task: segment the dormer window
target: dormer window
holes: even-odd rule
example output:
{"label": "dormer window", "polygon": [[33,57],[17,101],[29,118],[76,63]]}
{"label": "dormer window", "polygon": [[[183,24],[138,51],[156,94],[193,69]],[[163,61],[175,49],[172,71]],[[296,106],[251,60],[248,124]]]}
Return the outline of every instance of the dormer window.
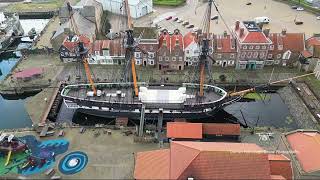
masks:
{"label": "dormer window", "polygon": [[255,46],[255,49],[260,49],[260,46]]}
{"label": "dormer window", "polygon": [[270,50],[274,50],[274,45],[270,45]]}
{"label": "dormer window", "polygon": [[250,51],[251,50],[255,47],[251,45],[252,46],[249,46]]}
{"label": "dormer window", "polygon": [[176,37],[176,46],[180,46],[179,41],[178,37],[177,39]]}
{"label": "dormer window", "polygon": [[247,49],[247,46],[245,45],[244,44],[243,49]]}

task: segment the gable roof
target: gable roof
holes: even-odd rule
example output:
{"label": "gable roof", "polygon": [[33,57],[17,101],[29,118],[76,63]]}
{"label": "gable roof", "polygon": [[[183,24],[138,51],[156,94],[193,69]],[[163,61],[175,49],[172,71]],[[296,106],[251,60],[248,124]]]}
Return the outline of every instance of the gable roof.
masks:
{"label": "gable roof", "polygon": [[202,137],[202,124],[200,123],[193,123],[175,122],[168,122],[167,125],[167,137],[170,138],[184,138],[197,139],[201,139]]}
{"label": "gable roof", "polygon": [[162,32],[159,38],[159,49],[163,47],[165,47],[171,51],[170,47],[171,48],[170,42],[171,44],[171,38],[169,34],[169,33]]}
{"label": "gable roof", "polygon": [[295,151],[300,152],[296,154],[296,156],[302,168],[305,172],[310,172],[319,171],[320,169],[320,150],[319,152],[320,146],[320,136],[319,132],[311,131],[298,130],[293,132],[286,135],[286,137],[290,145],[292,150]]}
{"label": "gable roof", "polygon": [[302,52],[304,49],[304,44],[305,40],[304,37],[304,33],[286,33],[286,35],[282,36],[281,36],[283,43],[283,49],[286,50],[290,50],[292,52]]}
{"label": "gable roof", "polygon": [[[230,143],[208,142],[196,142],[172,141],[170,145],[170,149],[164,150],[152,151],[155,153],[147,152],[142,152],[137,154],[136,159],[136,163],[134,177],[136,179],[187,179],[188,177],[192,177],[196,179],[279,179],[285,179],[286,174],[278,171],[277,174],[273,174],[270,168],[270,161],[289,163],[291,161],[279,156],[272,156],[269,158],[268,154],[260,147],[255,144],[243,143]],[[287,167],[291,168],[291,166],[284,166],[279,162],[279,168]]]}
{"label": "gable roof", "polygon": [[189,32],[186,34],[185,35],[183,38],[184,46],[184,48],[186,48],[192,43],[197,43],[196,34],[190,31],[191,32]]}
{"label": "gable roof", "polygon": [[[261,30],[255,23],[250,21],[247,22],[243,21],[245,22],[241,22],[238,29],[234,29],[234,32],[235,34],[238,38],[241,43],[256,43],[271,44],[271,43],[270,39],[265,36],[265,35]],[[248,25],[245,25],[245,23],[249,23],[250,25],[254,26],[255,30],[254,31],[249,29]],[[242,27],[243,29],[243,35],[240,36],[240,34]]]}
{"label": "gable roof", "polygon": [[308,47],[317,45],[320,46],[320,38],[318,37],[310,37],[310,38],[306,40],[306,46]]}
{"label": "gable roof", "polygon": [[176,49],[177,48],[184,50],[184,43],[182,34],[179,31],[178,33],[174,33],[171,37],[171,51]]}
{"label": "gable roof", "polygon": [[75,38],[79,38],[74,41],[70,41],[69,38],[71,37],[67,36],[66,36],[62,44],[65,48],[66,48],[71,52],[75,52],[76,49],[74,48],[78,47],[78,43],[81,42],[83,42],[85,47],[89,49],[91,48],[90,45],[91,45],[90,40],[87,36],[83,35],[78,36],[76,35],[72,37]]}
{"label": "gable roof", "polygon": [[235,124],[217,123],[203,123],[203,134],[212,135],[240,135],[240,126],[239,124]]}

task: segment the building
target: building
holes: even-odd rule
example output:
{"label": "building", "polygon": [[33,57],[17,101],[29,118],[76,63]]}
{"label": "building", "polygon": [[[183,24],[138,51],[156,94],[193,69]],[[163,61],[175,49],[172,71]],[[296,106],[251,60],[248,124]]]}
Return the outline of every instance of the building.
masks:
{"label": "building", "polygon": [[[101,30],[101,23],[102,9],[101,4],[94,0],[88,0],[86,6],[74,6],[73,8],[74,14],[73,12],[73,17],[75,21],[75,25],[77,28],[80,34],[87,36],[90,40],[92,42],[96,39],[96,34],[100,32]],[[57,29],[51,38],[50,41],[54,49],[57,50],[59,49],[66,36],[70,34],[75,34],[75,32],[71,32],[71,25],[69,21],[69,12],[66,5],[65,6],[60,8],[59,13],[60,24],[61,24]]]}
{"label": "building", "polygon": [[241,22],[237,20],[233,29],[233,34],[237,41],[237,52],[236,69],[262,69],[267,59],[268,51],[268,47],[272,44],[271,40],[267,37],[257,25],[254,21],[245,21]]}
{"label": "building", "polygon": [[[168,122],[167,125],[167,138],[169,138],[173,140],[198,140],[202,141],[202,140],[206,141],[210,139],[212,139],[223,138],[224,140],[228,139],[239,140],[240,132],[240,125],[238,124],[216,123],[197,123],[177,122]],[[188,131],[185,130],[188,129]]]}
{"label": "building", "polygon": [[155,66],[156,64],[157,52],[159,43],[158,39],[158,35],[157,31],[155,27],[134,27],[134,31],[133,32],[136,42],[139,42],[138,47],[139,48],[135,48],[135,55],[136,65],[149,66]]}
{"label": "building", "polygon": [[161,70],[165,71],[169,70],[183,70],[184,68],[184,46],[183,37],[179,30],[177,28],[171,36],[166,29],[161,34],[159,38],[159,48],[157,52],[157,58],[158,69]]}
{"label": "building", "polygon": [[199,62],[200,49],[199,46],[196,33],[189,31],[183,38],[185,55],[184,56],[184,65],[187,66],[197,66]]}
{"label": "building", "polygon": [[294,131],[286,133],[285,138],[289,151],[292,155],[292,160],[296,170],[295,175],[296,179],[320,179],[320,154],[319,150],[320,146],[319,141],[320,137],[320,133],[315,130],[307,130],[299,129]]}
{"label": "building", "polygon": [[[131,17],[135,18],[139,18],[152,12],[153,12],[153,4],[152,0],[128,0],[128,4],[129,3]],[[124,12],[125,8],[121,8],[123,7],[123,0],[97,0],[103,5],[103,9],[107,11],[111,12],[115,14],[124,14]]]}
{"label": "building", "polygon": [[314,70],[315,74],[315,76],[319,81],[320,79],[320,59],[319,61],[318,59],[317,64]]}
{"label": "building", "polygon": [[73,35],[75,36],[69,35],[71,36],[66,36],[63,42],[60,46],[59,51],[61,61],[65,62],[64,63],[77,61],[78,60],[77,57],[79,57],[79,43],[82,42],[85,48],[89,50],[91,45],[90,39],[84,35],[79,35],[81,36]]}
{"label": "building", "polygon": [[305,49],[305,38],[303,33],[288,33],[285,29],[280,33],[270,33],[269,38],[271,39],[272,43],[269,48],[268,60],[267,61],[266,65],[273,65],[290,66],[295,66],[297,63],[301,54]]}
{"label": "building", "polygon": [[281,154],[269,154],[260,147],[255,144],[243,143],[204,142],[176,141],[171,141],[169,149],[164,149],[137,153],[135,157],[135,161],[134,178],[137,179],[293,179],[293,173],[290,159]]}
{"label": "building", "polygon": [[89,52],[89,59],[88,63],[91,64],[111,65],[124,65],[126,60],[125,59],[125,51],[122,47],[118,38],[115,40],[99,40],[93,41],[95,42],[91,44],[91,48]]}
{"label": "building", "polygon": [[312,54],[312,53],[307,50],[304,50],[301,54],[299,58],[298,65],[298,69],[299,71],[312,72],[314,71],[317,61],[313,59]]}
{"label": "building", "polygon": [[215,45],[214,54],[214,58],[216,62],[214,65],[217,66],[226,67],[231,66],[235,66],[236,62],[237,56],[236,39],[233,38],[233,36],[227,34],[225,31],[223,35],[215,35],[214,38]]}

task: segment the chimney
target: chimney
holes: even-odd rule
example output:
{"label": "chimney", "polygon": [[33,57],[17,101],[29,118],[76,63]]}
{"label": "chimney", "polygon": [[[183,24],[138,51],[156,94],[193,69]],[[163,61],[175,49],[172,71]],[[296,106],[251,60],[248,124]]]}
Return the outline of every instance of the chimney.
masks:
{"label": "chimney", "polygon": [[223,34],[226,39],[227,36],[227,31],[224,31],[224,34]]}
{"label": "chimney", "polygon": [[236,31],[239,30],[240,25],[240,21],[238,19],[235,24],[235,29]]}
{"label": "chimney", "polygon": [[240,35],[238,36],[242,37],[244,34],[244,28],[240,28]]}
{"label": "chimney", "polygon": [[269,37],[270,29],[267,28],[263,30],[263,34],[264,33],[266,37]]}
{"label": "chimney", "polygon": [[281,35],[282,34],[284,37],[286,34],[286,29],[282,29]]}

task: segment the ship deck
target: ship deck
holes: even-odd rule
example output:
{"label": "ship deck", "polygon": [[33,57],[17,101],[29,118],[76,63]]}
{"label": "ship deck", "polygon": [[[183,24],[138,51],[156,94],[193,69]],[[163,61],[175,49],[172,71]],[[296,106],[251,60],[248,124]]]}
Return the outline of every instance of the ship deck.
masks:
{"label": "ship deck", "polygon": [[[141,88],[139,97],[135,97],[133,88],[130,86],[123,87],[119,86],[97,86],[97,89],[101,91],[101,96],[87,96],[88,92],[92,91],[90,87],[86,85],[70,85],[66,86],[62,93],[62,97],[63,96],[71,98],[91,101],[95,101],[109,103],[116,103],[127,104],[144,103],[171,104],[183,104],[187,105],[196,104],[202,104],[213,103],[222,100],[226,96],[226,92],[218,87],[206,85],[204,92],[205,93],[204,97],[200,98],[197,94],[199,90],[197,86],[185,86],[185,93],[180,93],[184,95],[184,100],[180,101],[174,101],[171,99],[177,99],[175,96],[181,95],[179,94],[174,94],[175,92],[179,92],[179,88],[182,86],[147,86],[149,92],[145,93],[149,96],[152,96],[151,92],[156,93],[153,98],[157,98],[156,101],[143,102],[141,95]],[[163,101],[159,100],[163,99]]]}

